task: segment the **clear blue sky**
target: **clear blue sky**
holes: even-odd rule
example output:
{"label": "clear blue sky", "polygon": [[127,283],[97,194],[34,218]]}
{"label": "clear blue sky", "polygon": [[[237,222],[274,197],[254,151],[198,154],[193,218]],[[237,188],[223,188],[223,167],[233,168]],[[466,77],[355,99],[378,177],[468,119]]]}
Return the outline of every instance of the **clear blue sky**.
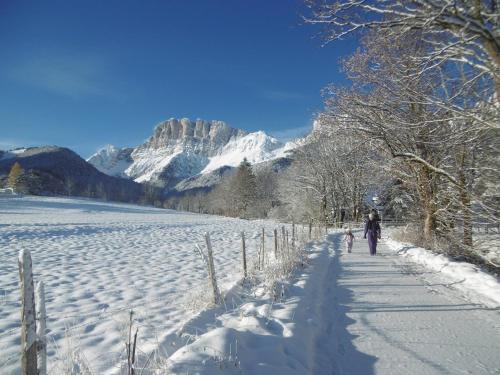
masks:
{"label": "clear blue sky", "polygon": [[155,124],[170,117],[182,117],[224,120],[232,126],[252,131],[261,130],[286,139],[307,129],[314,113],[322,108],[321,89],[330,82],[345,83],[339,68],[339,58],[357,48],[352,40],[323,47],[318,28],[303,24],[300,15],[307,12],[301,0],[146,0],[58,0],[30,1],[0,0],[0,149],[45,144],[53,144],[70,147],[85,158],[107,142],[119,146],[136,146],[149,137]]}

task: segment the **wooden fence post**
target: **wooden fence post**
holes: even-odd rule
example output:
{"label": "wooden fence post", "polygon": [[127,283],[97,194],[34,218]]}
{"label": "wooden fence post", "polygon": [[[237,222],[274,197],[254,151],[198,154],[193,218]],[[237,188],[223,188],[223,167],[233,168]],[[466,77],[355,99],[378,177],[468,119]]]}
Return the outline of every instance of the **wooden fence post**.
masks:
{"label": "wooden fence post", "polygon": [[135,359],[136,347],[138,331],[137,327],[135,331],[133,345],[131,341],[132,337],[133,315],[134,314],[133,310],[130,310],[129,315],[129,323],[128,342],[126,343],[127,355],[127,375],[135,375]]}
{"label": "wooden fence post", "polygon": [[277,259],[278,244],[277,229],[274,229],[274,251],[275,259]]}
{"label": "wooden fence post", "polygon": [[29,250],[21,250],[19,254],[18,261],[20,279],[21,297],[22,306],[21,315],[21,322],[22,326],[21,337],[21,346],[22,350],[21,365],[21,375],[37,375],[37,361],[36,328],[36,314],[34,294],[34,288],[32,270],[32,262]]}
{"label": "wooden fence post", "polygon": [[309,223],[309,240],[311,240],[312,232],[312,220],[310,220]]}
{"label": "wooden fence post", "polygon": [[44,286],[43,281],[39,281],[37,284],[35,296],[37,309],[36,314],[38,323],[37,324],[37,339],[38,343],[37,347],[38,353],[38,375],[47,375],[47,363],[46,358],[47,354],[46,335],[45,333],[46,329],[46,318],[45,297]]}
{"label": "wooden fence post", "polygon": [[217,284],[215,271],[213,259],[213,252],[209,234],[207,231],[205,234],[205,238],[207,246],[208,258],[208,262],[209,276],[211,281],[213,292],[213,300],[214,304],[218,304],[220,301],[220,296]]}
{"label": "wooden fence post", "polygon": [[245,236],[244,231],[241,232],[242,244],[242,252],[243,262],[244,278],[247,278],[247,268],[246,255]]}
{"label": "wooden fence post", "polygon": [[295,250],[295,224],[293,220],[292,223],[292,249]]}

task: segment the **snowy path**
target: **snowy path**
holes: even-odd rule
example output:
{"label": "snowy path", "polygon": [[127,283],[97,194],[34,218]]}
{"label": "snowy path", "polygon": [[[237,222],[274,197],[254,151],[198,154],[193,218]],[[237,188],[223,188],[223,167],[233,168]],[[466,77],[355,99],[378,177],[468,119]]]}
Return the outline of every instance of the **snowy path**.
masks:
{"label": "snowy path", "polygon": [[[331,251],[335,255],[329,266],[328,276],[325,280],[322,315],[325,333],[318,338],[316,349],[317,357],[315,373],[358,374],[500,374],[500,315],[498,311],[466,301],[461,293],[439,276],[403,259],[388,249],[384,243],[379,244],[378,256],[369,257],[366,242],[359,233],[352,254],[346,254],[341,247],[339,235],[330,235]],[[331,363],[332,372],[328,367]]]}
{"label": "snowy path", "polygon": [[[326,242],[312,242],[308,247],[310,265],[299,272],[287,289],[284,301],[274,302],[265,296],[247,301],[238,308],[216,317],[215,328],[200,336],[194,343],[180,349],[171,358],[173,374],[195,373],[200,374],[334,374],[338,375],[403,374],[500,374],[500,315],[498,311],[467,301],[461,291],[446,283],[442,276],[423,269],[392,251],[383,243],[379,245],[379,256],[369,257],[366,242],[358,238],[352,254],[346,254],[341,247],[341,234],[331,234]],[[215,360],[211,353],[221,353]]]}

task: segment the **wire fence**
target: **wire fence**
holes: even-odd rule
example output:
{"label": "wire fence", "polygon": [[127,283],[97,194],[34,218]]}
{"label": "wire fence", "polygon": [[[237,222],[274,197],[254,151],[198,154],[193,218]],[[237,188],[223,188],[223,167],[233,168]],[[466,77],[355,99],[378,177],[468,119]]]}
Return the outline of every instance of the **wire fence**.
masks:
{"label": "wire fence", "polygon": [[[165,309],[169,307],[174,307],[182,312],[189,310],[188,306],[179,307],[179,302],[188,303],[190,292],[206,289],[207,283],[204,281],[181,290],[177,289],[167,294],[145,300],[141,300],[113,307],[107,306],[103,308],[102,304],[88,305],[77,309],[61,312],[51,312],[47,318],[49,322],[46,337],[50,353],[57,353],[60,349],[60,340],[65,337],[76,335],[81,340],[99,336],[101,334],[85,330],[86,327],[93,326],[113,321],[119,325],[124,322],[118,321],[119,314],[130,311],[138,311],[135,323],[139,327],[152,330],[173,329],[173,325],[168,322],[163,324],[153,317],[158,308]],[[7,324],[8,328],[0,333],[0,352],[3,344],[19,343],[19,350],[6,358],[2,358],[0,353],[0,371],[20,358],[21,354],[21,319],[9,318],[2,318],[2,322]],[[312,226],[307,223],[302,225],[293,224],[294,228],[293,236],[299,237],[299,229],[303,238],[307,239],[307,233],[309,229],[309,239],[314,239],[321,235],[323,229],[316,225]],[[0,306],[7,306],[21,309],[22,303],[11,298],[17,294],[15,289],[5,289],[0,291]],[[98,354],[100,355],[118,357],[123,356],[123,350]],[[259,265],[261,254],[263,259],[263,249],[257,249],[252,256],[259,257]],[[273,235],[266,234],[269,248],[273,246],[269,240],[273,238]],[[294,242],[296,237],[291,237],[289,241]],[[258,234],[250,238],[258,239]],[[288,229],[285,236],[288,242]],[[150,312],[142,312],[146,308]],[[285,237],[279,241],[285,241]]]}

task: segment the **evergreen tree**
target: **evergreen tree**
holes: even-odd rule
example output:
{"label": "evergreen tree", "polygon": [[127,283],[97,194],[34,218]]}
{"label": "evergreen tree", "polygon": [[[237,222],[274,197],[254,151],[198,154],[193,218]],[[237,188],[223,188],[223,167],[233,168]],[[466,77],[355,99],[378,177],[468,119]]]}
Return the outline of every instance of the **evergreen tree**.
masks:
{"label": "evergreen tree", "polygon": [[232,191],[237,201],[237,208],[239,216],[242,217],[249,215],[249,209],[253,206],[256,201],[257,195],[256,178],[251,165],[245,157],[244,159],[240,164],[234,177],[232,183]]}
{"label": "evergreen tree", "polygon": [[18,188],[18,184],[20,176],[22,175],[24,171],[21,166],[18,162],[15,162],[10,171],[8,178],[8,186],[16,190]]}

